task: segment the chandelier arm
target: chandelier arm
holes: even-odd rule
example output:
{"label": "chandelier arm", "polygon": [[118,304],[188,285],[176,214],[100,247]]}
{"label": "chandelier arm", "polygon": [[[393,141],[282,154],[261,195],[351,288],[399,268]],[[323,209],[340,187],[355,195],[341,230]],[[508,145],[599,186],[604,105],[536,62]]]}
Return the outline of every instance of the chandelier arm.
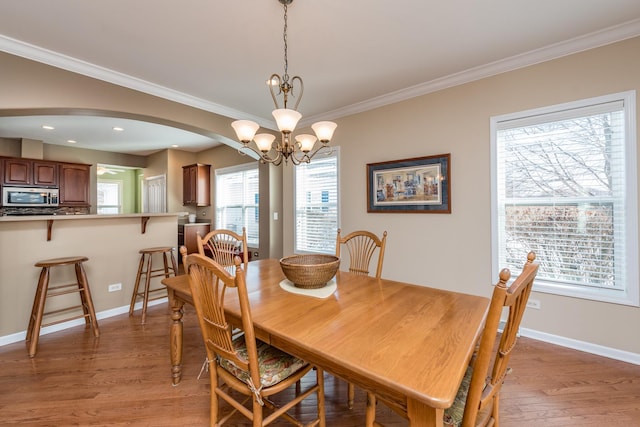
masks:
{"label": "chandelier arm", "polygon": [[304,154],[302,158],[305,162],[309,163],[312,158],[317,154],[326,149],[330,150],[325,154],[328,155],[333,154],[334,148],[324,143],[320,143],[318,147],[316,149]]}
{"label": "chandelier arm", "polygon": [[[269,79],[269,88],[272,99],[277,110],[278,109],[280,108],[276,96],[280,94],[281,92],[282,94],[281,86],[282,82],[281,78],[278,74],[274,73]],[[277,82],[277,86],[279,90],[278,94],[274,94],[274,87],[276,86],[275,82]]]}
{"label": "chandelier arm", "polygon": [[[247,155],[246,150],[250,150],[259,156],[261,163],[271,163],[276,166],[280,165],[284,156],[279,146],[273,148],[266,153],[264,153],[258,149],[247,143],[238,149],[238,152],[243,155]],[[271,151],[275,151],[275,157],[272,157],[267,154]]]}
{"label": "chandelier arm", "polygon": [[298,106],[302,98],[304,90],[304,86],[303,83],[302,78],[298,76],[294,76],[291,80],[291,92],[292,96],[294,96],[293,91],[293,83],[297,80],[299,83],[300,88],[298,97],[297,95],[296,97],[296,101],[295,105],[293,109],[297,111],[298,110]]}

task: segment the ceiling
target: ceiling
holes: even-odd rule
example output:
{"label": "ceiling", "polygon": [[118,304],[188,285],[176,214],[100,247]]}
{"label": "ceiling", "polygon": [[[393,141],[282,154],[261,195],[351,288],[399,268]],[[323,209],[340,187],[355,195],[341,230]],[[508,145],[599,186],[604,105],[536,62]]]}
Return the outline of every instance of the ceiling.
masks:
{"label": "ceiling", "polygon": [[[304,125],[320,119],[332,119],[561,56],[640,35],[640,0],[494,0],[489,2],[462,0],[439,2],[428,0],[296,0],[288,7],[288,63],[290,76],[299,75],[304,79],[304,96],[299,107]],[[23,0],[0,2],[0,50],[231,117],[252,119],[267,127],[275,128],[270,112],[274,108],[265,82],[272,73],[283,74],[283,8],[277,0],[214,1],[130,0]],[[48,133],[29,133],[28,127],[40,127],[45,119],[0,118],[0,137],[22,137],[63,144],[70,138],[77,140],[80,147],[144,155],[177,144],[180,149],[198,152],[222,141],[134,120],[126,123],[125,131],[114,135],[112,119],[71,117],[47,118],[60,121],[60,126],[70,126],[78,137]]]}

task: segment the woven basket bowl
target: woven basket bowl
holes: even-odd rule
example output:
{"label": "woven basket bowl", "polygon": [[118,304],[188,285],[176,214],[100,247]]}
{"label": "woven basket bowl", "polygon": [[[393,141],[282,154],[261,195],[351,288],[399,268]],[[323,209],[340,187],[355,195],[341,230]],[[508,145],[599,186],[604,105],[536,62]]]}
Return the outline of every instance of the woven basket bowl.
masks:
{"label": "woven basket bowl", "polygon": [[324,287],[335,275],[340,265],[340,259],[334,255],[314,254],[307,254],[305,255],[294,255],[282,258],[280,262],[281,267],[287,279],[291,281],[298,288],[312,289]]}

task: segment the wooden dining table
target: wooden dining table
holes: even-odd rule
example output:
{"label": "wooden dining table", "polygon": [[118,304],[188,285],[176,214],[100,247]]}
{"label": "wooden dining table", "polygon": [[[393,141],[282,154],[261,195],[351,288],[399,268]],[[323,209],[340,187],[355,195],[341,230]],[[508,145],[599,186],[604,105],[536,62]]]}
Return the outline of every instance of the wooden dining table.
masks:
{"label": "wooden dining table", "polygon": [[[483,327],[489,303],[488,298],[339,271],[335,277],[336,289],[329,297],[321,298],[289,292],[279,285],[285,277],[276,258],[249,262],[247,269],[246,280],[256,334],[259,339],[306,360],[347,381],[389,399],[407,405],[410,426],[442,426],[443,411],[452,404]],[[170,331],[172,378],[174,386],[180,382],[182,357],[182,312],[185,304],[193,304],[187,274],[161,280],[168,290],[172,322]],[[237,299],[230,293],[225,300],[226,312],[232,322],[240,322],[240,309]]]}

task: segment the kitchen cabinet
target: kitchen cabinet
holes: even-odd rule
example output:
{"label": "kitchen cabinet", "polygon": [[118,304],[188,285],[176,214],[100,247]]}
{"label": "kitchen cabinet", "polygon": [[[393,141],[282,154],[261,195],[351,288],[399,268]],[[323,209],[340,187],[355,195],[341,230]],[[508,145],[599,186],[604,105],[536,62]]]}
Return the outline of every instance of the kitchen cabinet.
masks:
{"label": "kitchen cabinet", "polygon": [[191,164],[193,165],[183,166],[183,205],[202,206],[210,206],[210,173],[211,165],[201,164]]}
{"label": "kitchen cabinet", "polygon": [[15,158],[6,158],[2,160],[3,166],[3,185],[39,186],[58,187],[58,163],[38,160]]}
{"label": "kitchen cabinet", "polygon": [[57,187],[59,182],[58,179],[58,163],[38,161],[33,161],[33,184],[38,186],[42,186]]}
{"label": "kitchen cabinet", "polygon": [[188,253],[198,253],[197,239],[205,236],[210,230],[210,223],[189,223],[187,224],[178,224],[178,243],[179,247],[184,245],[187,249]]}
{"label": "kitchen cabinet", "polygon": [[3,184],[8,185],[32,185],[33,179],[32,181],[33,162],[32,160],[24,159],[3,159],[4,167]]}
{"label": "kitchen cabinet", "polygon": [[59,166],[59,180],[60,186],[59,201],[61,206],[90,206],[90,165],[80,164],[61,163]]}

